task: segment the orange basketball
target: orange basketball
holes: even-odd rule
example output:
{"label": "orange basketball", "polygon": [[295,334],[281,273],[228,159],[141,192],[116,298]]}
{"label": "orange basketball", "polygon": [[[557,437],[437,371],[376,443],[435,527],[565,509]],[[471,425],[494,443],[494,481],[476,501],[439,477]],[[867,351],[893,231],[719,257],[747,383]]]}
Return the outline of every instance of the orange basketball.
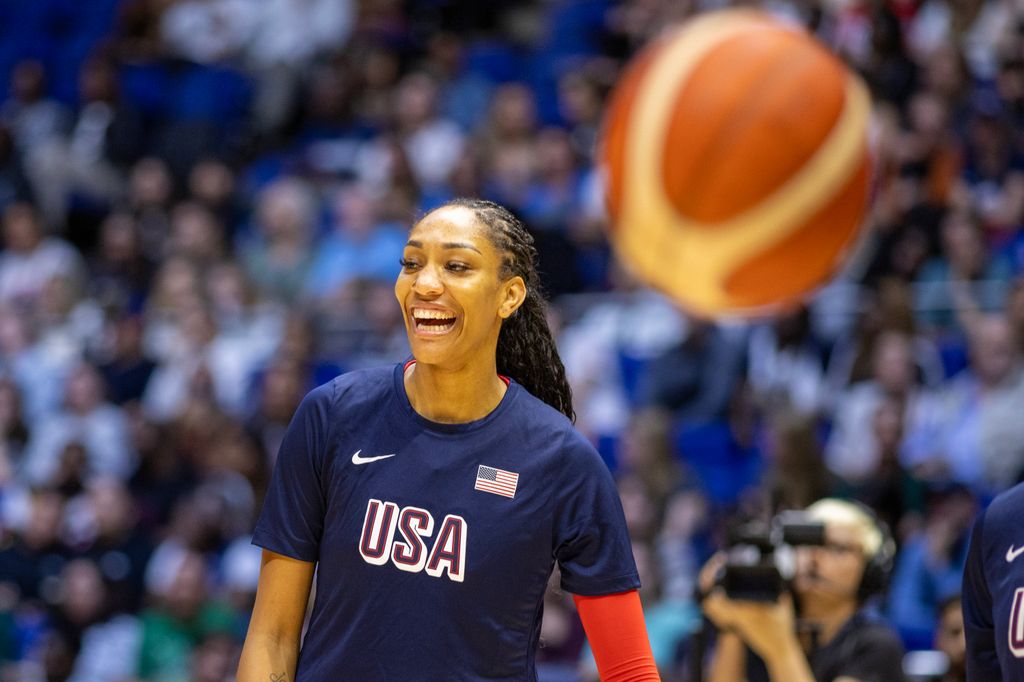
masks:
{"label": "orange basketball", "polygon": [[662,290],[699,315],[717,315],[772,311],[799,300],[834,273],[858,236],[867,204],[870,164],[867,141],[870,99],[863,82],[808,33],[752,10],[726,10],[702,15],[646,48],[631,63],[612,95],[600,153],[606,176],[606,200],[611,218],[611,240],[620,259],[650,285]]}

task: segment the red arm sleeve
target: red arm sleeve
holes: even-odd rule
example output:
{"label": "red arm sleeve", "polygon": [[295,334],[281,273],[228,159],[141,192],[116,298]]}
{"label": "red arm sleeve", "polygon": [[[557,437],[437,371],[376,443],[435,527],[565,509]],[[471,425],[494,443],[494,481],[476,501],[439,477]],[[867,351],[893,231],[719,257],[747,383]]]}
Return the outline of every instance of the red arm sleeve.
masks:
{"label": "red arm sleeve", "polygon": [[636,682],[660,680],[648,639],[640,599],[636,590],[605,596],[573,596],[597,665],[600,678],[603,682]]}

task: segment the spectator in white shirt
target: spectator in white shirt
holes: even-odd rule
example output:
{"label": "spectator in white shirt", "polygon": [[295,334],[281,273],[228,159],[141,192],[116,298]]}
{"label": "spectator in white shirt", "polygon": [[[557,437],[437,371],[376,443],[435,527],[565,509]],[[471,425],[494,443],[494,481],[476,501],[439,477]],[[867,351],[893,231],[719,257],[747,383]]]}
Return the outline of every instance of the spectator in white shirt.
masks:
{"label": "spectator in white shirt", "polygon": [[424,189],[433,189],[445,183],[463,153],[464,137],[458,125],[450,120],[440,117],[437,113],[438,88],[433,78],[424,73],[413,73],[403,79],[398,85],[394,107],[398,132],[416,179]]}
{"label": "spectator in white shirt", "polygon": [[872,359],[872,375],[870,379],[854,384],[837,397],[833,429],[826,447],[826,462],[833,472],[853,483],[862,482],[876,472],[880,462],[879,447],[874,435],[873,423],[878,409],[886,398],[897,399],[903,406],[906,420],[914,420],[919,402],[919,391],[916,383],[911,341],[907,335],[896,331],[885,331],[880,333],[874,344]]}
{"label": "spectator in white shirt", "polygon": [[67,446],[76,443],[81,444],[85,451],[85,473],[87,478],[106,475],[125,480],[135,470],[136,458],[131,443],[127,420],[122,410],[104,401],[102,380],[96,370],[83,362],[71,372],[65,385],[65,403],[63,411],[43,419],[33,433],[26,452],[26,471],[28,482],[37,485],[46,485],[53,482],[62,465],[61,456]]}
{"label": "spectator in white shirt", "polygon": [[201,64],[210,64],[225,61],[238,56],[251,37],[254,29],[258,4],[247,0],[179,0],[170,6],[162,16],[160,28],[161,36],[169,49],[179,57]]}
{"label": "spectator in white shirt", "polygon": [[11,97],[0,105],[0,118],[12,131],[17,148],[24,154],[47,142],[67,130],[70,120],[69,114],[65,107],[55,100],[47,96],[46,70],[39,61],[27,60],[19,63],[12,70],[10,84]]}
{"label": "spectator in white shirt", "polygon": [[748,380],[760,404],[778,407],[780,399],[786,406],[802,414],[815,414],[823,406],[825,389],[823,356],[811,334],[809,315],[805,307],[797,311],[779,318],[771,325],[766,324],[756,327],[751,334],[748,350]]}
{"label": "spectator in white shirt", "polygon": [[1011,328],[1005,317],[998,315],[986,315],[975,320],[968,333],[970,365],[933,395],[905,440],[902,456],[905,466],[917,468],[926,477],[945,479],[950,478],[984,492],[995,492],[1013,485],[1024,472],[1024,370]]}
{"label": "spectator in white shirt", "polygon": [[12,304],[20,308],[30,308],[35,305],[44,287],[54,278],[62,277],[77,281],[83,269],[80,257],[75,249],[59,238],[45,236],[38,212],[29,204],[17,203],[8,207],[3,214],[3,228],[4,250],[0,257],[0,303]]}

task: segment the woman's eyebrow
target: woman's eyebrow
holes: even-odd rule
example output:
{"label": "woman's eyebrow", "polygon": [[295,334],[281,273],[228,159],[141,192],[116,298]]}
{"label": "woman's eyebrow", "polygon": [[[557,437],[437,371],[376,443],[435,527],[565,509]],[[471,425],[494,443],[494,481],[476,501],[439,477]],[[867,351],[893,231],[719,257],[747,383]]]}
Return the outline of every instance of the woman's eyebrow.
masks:
{"label": "woman's eyebrow", "polygon": [[[442,248],[447,250],[462,249],[467,249],[483,254],[476,247],[467,243],[451,242],[441,244]],[[416,240],[409,240],[406,245],[407,246],[417,248],[423,248],[423,243]]]}

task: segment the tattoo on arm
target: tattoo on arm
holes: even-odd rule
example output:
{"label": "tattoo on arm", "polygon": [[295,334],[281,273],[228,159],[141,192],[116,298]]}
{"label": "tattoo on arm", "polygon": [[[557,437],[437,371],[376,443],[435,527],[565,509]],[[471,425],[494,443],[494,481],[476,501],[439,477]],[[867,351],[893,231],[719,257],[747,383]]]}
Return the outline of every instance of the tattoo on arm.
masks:
{"label": "tattoo on arm", "polygon": [[287,682],[287,677],[286,673],[270,673],[270,682]]}

